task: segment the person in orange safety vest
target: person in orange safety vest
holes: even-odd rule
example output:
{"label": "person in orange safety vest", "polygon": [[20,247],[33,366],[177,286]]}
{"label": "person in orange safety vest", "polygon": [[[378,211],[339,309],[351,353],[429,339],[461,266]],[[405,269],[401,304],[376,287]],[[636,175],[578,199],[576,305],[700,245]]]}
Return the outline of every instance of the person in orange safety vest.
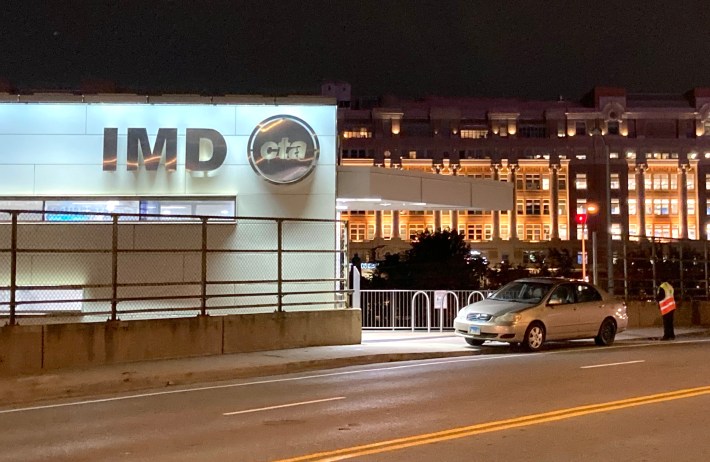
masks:
{"label": "person in orange safety vest", "polygon": [[673,294],[674,290],[672,286],[667,282],[663,282],[659,287],[656,298],[658,302],[663,321],[664,334],[661,340],[674,340],[675,338],[673,321],[676,304]]}

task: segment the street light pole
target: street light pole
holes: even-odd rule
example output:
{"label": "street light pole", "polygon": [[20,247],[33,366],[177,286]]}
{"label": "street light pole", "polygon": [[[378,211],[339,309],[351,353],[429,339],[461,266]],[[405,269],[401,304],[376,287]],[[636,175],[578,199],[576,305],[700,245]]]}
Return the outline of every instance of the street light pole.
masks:
{"label": "street light pole", "polygon": [[[603,148],[604,163],[605,169],[605,219],[606,249],[607,271],[607,290],[612,296],[614,293],[613,255],[612,244],[611,221],[611,184],[610,159],[609,148],[603,133],[598,127],[591,132],[596,141],[597,135],[601,140]],[[596,146],[595,141],[594,146]]]}

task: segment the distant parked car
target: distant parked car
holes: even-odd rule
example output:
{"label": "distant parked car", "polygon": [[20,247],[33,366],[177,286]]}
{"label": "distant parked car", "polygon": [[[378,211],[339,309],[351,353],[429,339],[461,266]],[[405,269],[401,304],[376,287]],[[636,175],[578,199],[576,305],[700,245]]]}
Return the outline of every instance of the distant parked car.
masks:
{"label": "distant parked car", "polygon": [[547,340],[564,340],[594,338],[596,345],[611,345],[614,341],[616,334],[626,329],[628,322],[625,302],[611,296],[597,287],[584,281],[564,278],[541,278],[517,279],[493,293],[488,298],[466,306],[460,310],[454,321],[455,334],[463,336],[470,345],[478,346],[489,340],[520,344],[529,351],[538,351]]}

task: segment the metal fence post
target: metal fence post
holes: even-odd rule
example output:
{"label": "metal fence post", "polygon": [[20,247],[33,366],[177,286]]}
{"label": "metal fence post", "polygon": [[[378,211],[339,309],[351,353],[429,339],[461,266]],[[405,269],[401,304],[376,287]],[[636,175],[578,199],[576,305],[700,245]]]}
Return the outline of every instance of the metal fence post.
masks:
{"label": "metal fence post", "polygon": [[112,216],[112,279],[111,316],[110,321],[117,321],[117,296],[118,264],[118,215],[114,214]]}
{"label": "metal fence post", "polygon": [[655,238],[651,236],[651,255],[652,275],[653,293],[650,295],[655,296],[658,287],[657,282],[657,259],[655,243]]}
{"label": "metal fence post", "polygon": [[680,275],[680,285],[681,299],[685,299],[684,281],[684,277],[683,272],[684,272],[683,257],[683,241],[681,241],[679,253],[679,257],[680,261],[679,263]]}
{"label": "metal fence post", "polygon": [[629,234],[624,234],[622,238],[623,248],[622,250],[623,254],[623,264],[624,286],[624,296],[627,301],[629,297],[629,292],[628,269],[628,256],[627,247],[629,238]]}
{"label": "metal fence post", "polygon": [[201,232],[202,236],[201,257],[201,315],[206,317],[207,311],[207,241],[207,217],[202,217],[202,227]]}
{"label": "metal fence post", "polygon": [[278,313],[283,311],[283,263],[282,259],[283,255],[283,235],[282,237],[283,229],[283,219],[277,219],[277,288],[278,293],[277,308]]}
{"label": "metal fence post", "polygon": [[18,212],[12,212],[11,217],[11,240],[10,273],[10,286],[9,309],[10,312],[9,325],[16,325],[16,300],[17,278],[17,232]]}
{"label": "metal fence post", "polygon": [[708,242],[706,239],[704,242],[704,269],[705,291],[705,298],[706,300],[710,299],[710,291],[708,278],[709,274],[708,273]]}

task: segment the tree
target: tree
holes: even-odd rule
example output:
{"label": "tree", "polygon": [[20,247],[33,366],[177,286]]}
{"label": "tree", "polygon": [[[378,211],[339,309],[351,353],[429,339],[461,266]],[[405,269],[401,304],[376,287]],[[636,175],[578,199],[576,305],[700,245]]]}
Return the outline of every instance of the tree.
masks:
{"label": "tree", "polygon": [[464,236],[456,231],[438,230],[432,233],[428,230],[417,235],[411,244],[412,248],[399,258],[385,256],[385,261],[379,264],[371,283],[373,288],[424,289],[480,289],[487,266],[487,261],[479,256],[472,256],[469,245],[465,241]]}

